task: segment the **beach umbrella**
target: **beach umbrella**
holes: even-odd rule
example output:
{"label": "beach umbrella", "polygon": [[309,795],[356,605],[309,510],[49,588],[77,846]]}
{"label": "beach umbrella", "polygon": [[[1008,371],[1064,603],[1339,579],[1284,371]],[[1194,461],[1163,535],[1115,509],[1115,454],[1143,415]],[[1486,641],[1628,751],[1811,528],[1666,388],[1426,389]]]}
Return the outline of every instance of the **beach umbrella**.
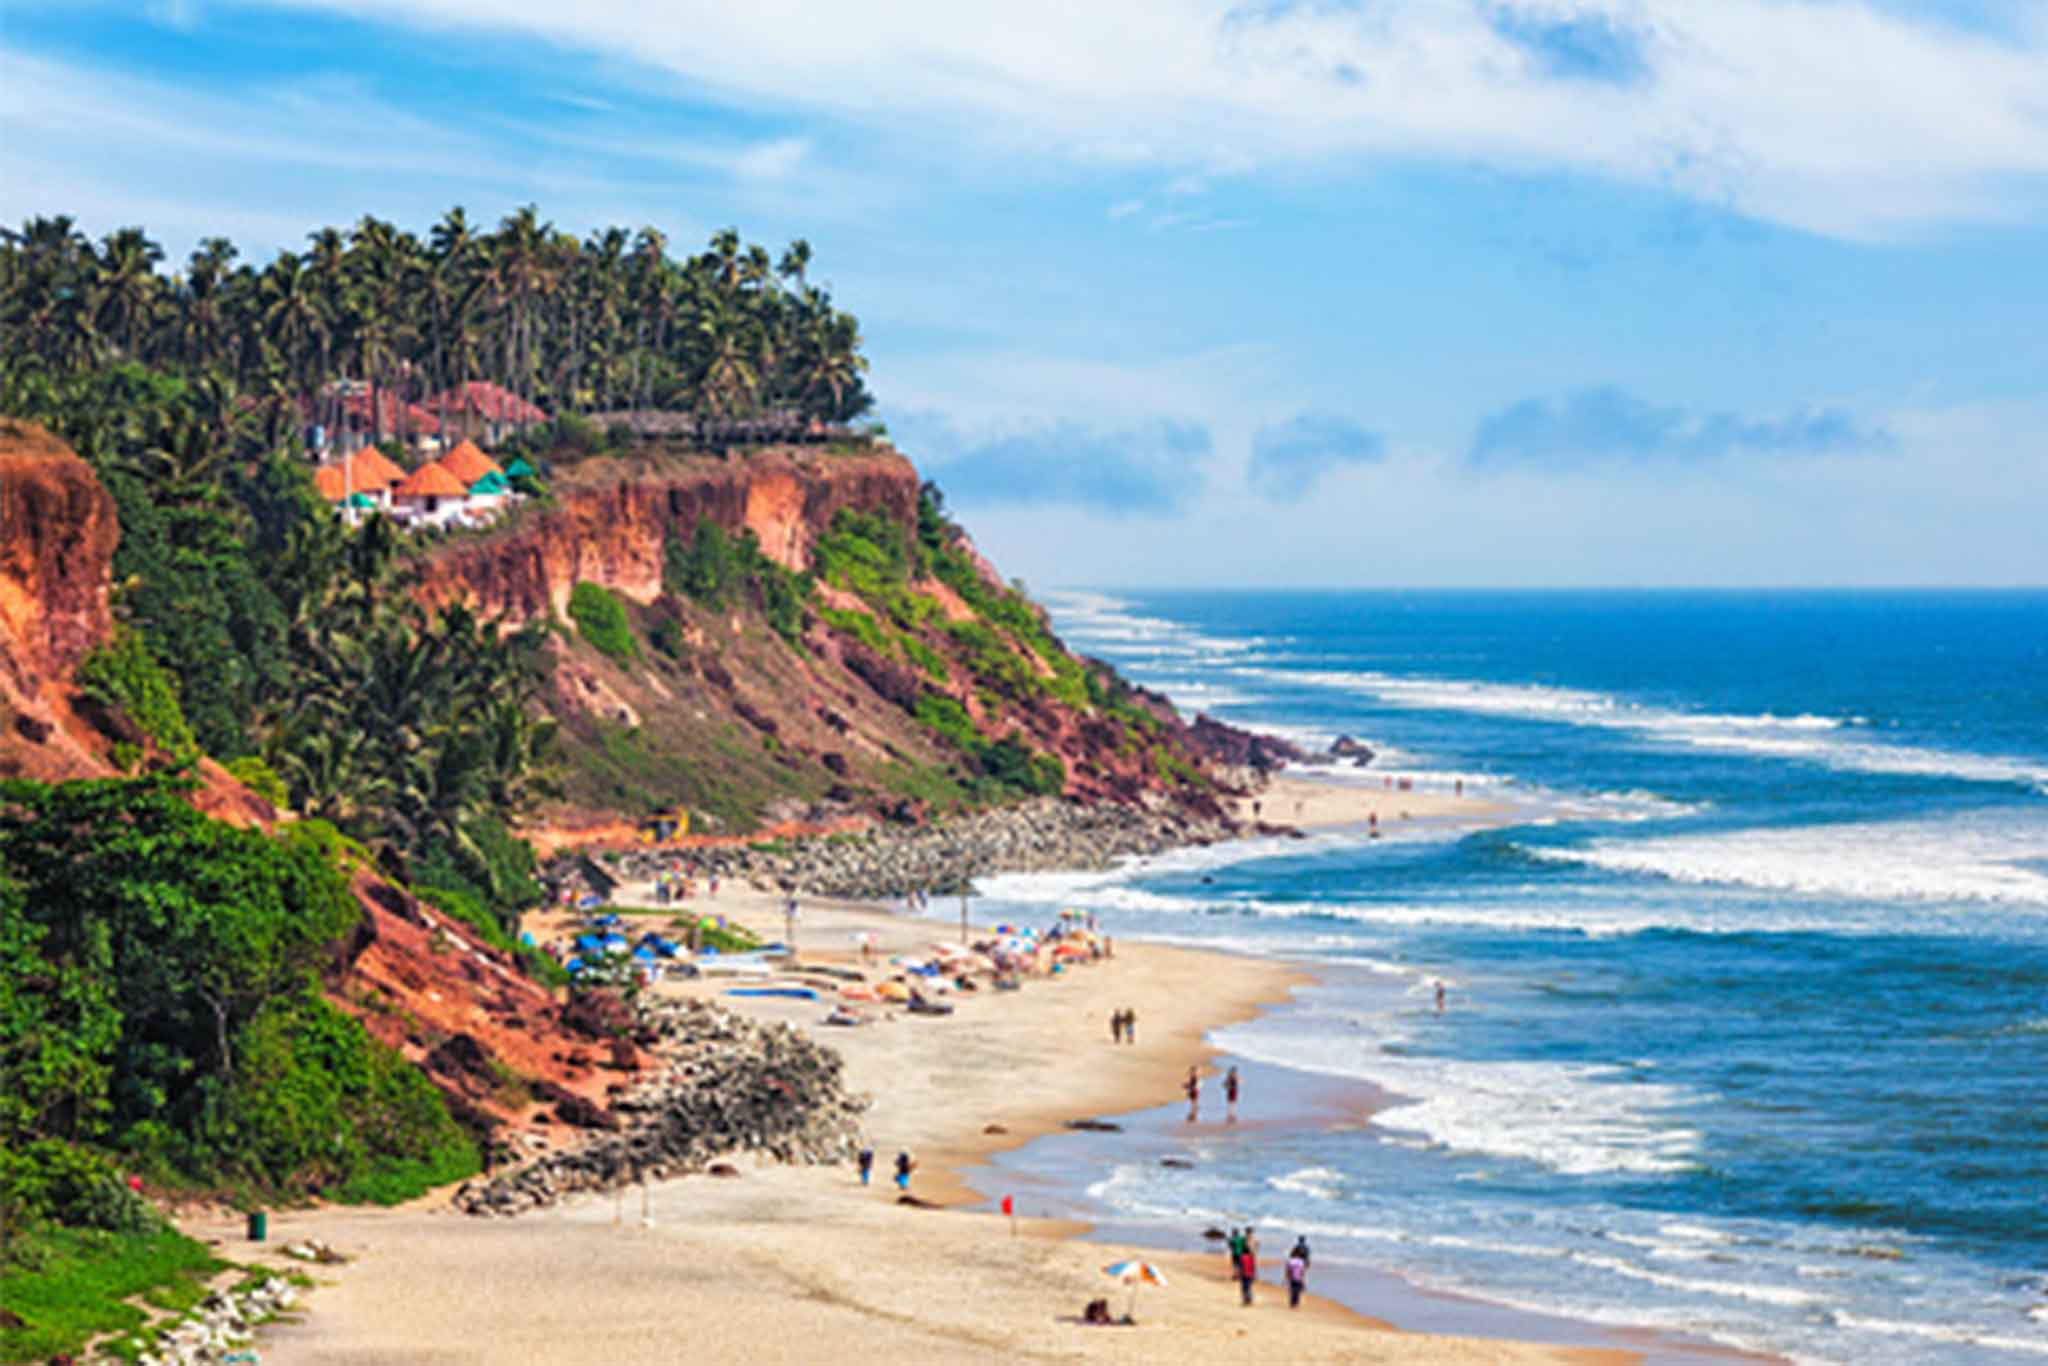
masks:
{"label": "beach umbrella", "polygon": [[1113,1263],[1102,1268],[1103,1274],[1116,1280],[1130,1288],[1130,1297],[1127,1303],[1126,1318],[1131,1317],[1137,1286],[1145,1284],[1163,1287],[1168,1283],[1166,1277],[1154,1264],[1138,1259],[1130,1259]]}

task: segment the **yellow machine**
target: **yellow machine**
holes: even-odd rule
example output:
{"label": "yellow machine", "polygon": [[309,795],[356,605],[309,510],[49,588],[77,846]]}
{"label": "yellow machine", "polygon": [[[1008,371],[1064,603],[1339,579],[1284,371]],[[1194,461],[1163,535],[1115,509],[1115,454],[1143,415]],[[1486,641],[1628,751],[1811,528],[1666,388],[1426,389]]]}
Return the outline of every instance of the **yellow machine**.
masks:
{"label": "yellow machine", "polygon": [[657,811],[643,821],[640,828],[643,841],[650,844],[673,843],[689,834],[689,814],[685,808],[677,806]]}

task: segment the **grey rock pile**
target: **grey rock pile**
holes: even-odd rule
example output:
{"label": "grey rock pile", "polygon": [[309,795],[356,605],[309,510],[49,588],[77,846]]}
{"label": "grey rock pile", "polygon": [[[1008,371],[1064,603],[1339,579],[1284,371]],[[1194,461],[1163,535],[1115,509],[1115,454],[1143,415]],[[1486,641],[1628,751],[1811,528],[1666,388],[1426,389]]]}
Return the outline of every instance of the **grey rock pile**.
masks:
{"label": "grey rock pile", "polygon": [[[691,850],[686,858],[703,870],[768,889],[850,899],[894,899],[922,890],[938,894],[956,893],[975,877],[1001,872],[1104,869],[1123,858],[1232,838],[1244,832],[1228,821],[1203,819],[1179,810],[1103,804],[1093,805],[1046,798],[911,827],[881,827],[863,834],[783,843]],[[649,878],[675,860],[676,854],[650,850],[619,854],[610,869],[627,880]]]}
{"label": "grey rock pile", "polygon": [[214,1290],[195,1310],[177,1322],[160,1330],[153,1348],[135,1357],[140,1366],[198,1366],[258,1359],[248,1348],[256,1326],[296,1307],[299,1292],[286,1280],[274,1276],[242,1292]]}
{"label": "grey rock pile", "polygon": [[860,1116],[868,1101],[846,1093],[841,1056],[789,1025],[756,1022],[702,1001],[651,1005],[642,1018],[643,1030],[660,1036],[656,1048],[671,1064],[663,1076],[621,1097],[612,1107],[623,1128],[572,1151],[555,1153],[489,1180],[466,1183],[455,1194],[454,1206],[470,1214],[509,1216],[552,1205],[569,1196],[706,1171],[718,1158],[753,1152],[790,1165],[848,1162],[859,1149]]}

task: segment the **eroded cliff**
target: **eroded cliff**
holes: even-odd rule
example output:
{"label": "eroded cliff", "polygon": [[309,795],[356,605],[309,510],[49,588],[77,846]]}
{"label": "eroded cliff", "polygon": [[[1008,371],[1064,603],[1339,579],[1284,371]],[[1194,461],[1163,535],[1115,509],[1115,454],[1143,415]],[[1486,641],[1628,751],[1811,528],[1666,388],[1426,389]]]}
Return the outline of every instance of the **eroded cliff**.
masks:
{"label": "eroded cliff", "polygon": [[[769,448],[732,459],[642,446],[638,454],[561,468],[550,505],[526,508],[500,530],[439,547],[426,568],[423,591],[434,600],[460,599],[515,624],[542,617],[558,621],[551,706],[563,726],[567,800],[549,814],[549,843],[630,834],[633,821],[656,807],[687,806],[703,828],[730,834],[807,824],[823,829],[1053,791],[1075,799],[1180,806],[1209,817],[1244,775],[1217,764],[1216,725],[1193,730],[1164,701],[1127,687],[1104,666],[1068,654],[1040,610],[1009,588],[960,530],[920,503],[920,477],[909,461],[887,448]],[[775,629],[765,583],[711,597],[677,584],[672,561],[704,522],[752,538],[770,562],[805,575],[808,598]],[[629,604],[636,650],[600,654],[566,628],[566,607],[578,581],[602,586]]]}

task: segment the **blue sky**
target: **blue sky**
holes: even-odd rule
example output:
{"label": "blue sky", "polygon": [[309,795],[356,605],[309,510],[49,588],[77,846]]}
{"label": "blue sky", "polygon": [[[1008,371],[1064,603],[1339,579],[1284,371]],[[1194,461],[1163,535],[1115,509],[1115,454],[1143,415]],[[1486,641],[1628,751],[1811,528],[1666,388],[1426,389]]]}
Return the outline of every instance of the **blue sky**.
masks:
{"label": "blue sky", "polygon": [[1822,585],[2048,583],[2048,7],[2031,0],[1150,0],[1085,3],[692,4],[645,0],[0,1],[0,219],[70,211],[92,232],[142,222],[178,254],[219,231],[262,260],[318,225],[376,213],[421,229],[454,203],[487,220],[529,201],[565,229],[655,223],[685,246],[730,223],[771,246],[804,235],[841,303],[861,316],[884,418],[1002,567],[1034,584]]}

